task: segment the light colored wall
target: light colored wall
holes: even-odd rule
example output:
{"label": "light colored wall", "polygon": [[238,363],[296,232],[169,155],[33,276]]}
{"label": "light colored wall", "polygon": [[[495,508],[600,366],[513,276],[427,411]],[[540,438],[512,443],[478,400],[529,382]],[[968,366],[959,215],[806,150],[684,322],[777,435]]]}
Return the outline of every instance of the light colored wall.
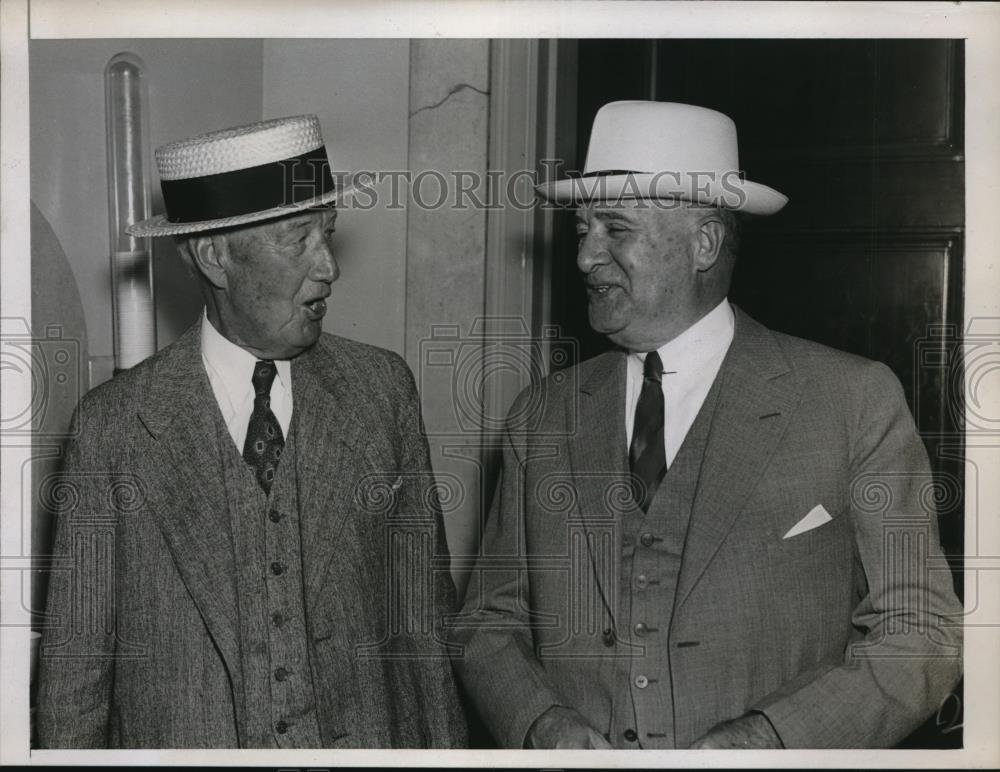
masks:
{"label": "light colored wall", "polygon": [[[118,51],[133,51],[145,61],[149,87],[150,150],[163,143],[220,128],[294,113],[315,112],[320,118],[332,162],[339,170],[403,170],[408,162],[409,40],[61,40],[32,42],[30,56],[30,98],[32,129],[31,176],[32,198],[53,227],[66,252],[83,300],[92,358],[108,360],[112,352],[108,243],[103,72],[108,60]],[[338,224],[338,251],[342,272],[325,325],[326,330],[404,352],[406,213],[379,206],[370,211],[342,211]],[[201,305],[197,287],[180,265],[171,238],[154,239],[155,280],[159,349],[169,344],[195,319]],[[153,213],[163,211],[156,166],[152,164]],[[106,362],[95,373],[95,384],[109,375]]]}
{"label": "light colored wall", "polygon": [[[131,51],[144,59],[149,87],[150,151],[160,144],[215,129],[260,120],[262,104],[262,45],[260,40],[101,40],[32,41],[29,49],[31,132],[31,196],[58,236],[75,276],[84,307],[91,357],[108,358],[113,354],[108,223],[104,80],[103,72],[110,57],[121,51]],[[182,268],[170,239],[154,239],[155,282],[159,348],[169,344],[196,318],[201,304],[196,288]],[[153,213],[163,211],[155,167],[152,162]],[[98,373],[91,386],[110,374],[105,368]]]}
{"label": "light colored wall", "polygon": [[[478,422],[463,420],[457,409],[459,403],[474,408],[482,398],[482,344],[472,323],[485,313],[486,241],[487,211],[448,206],[424,210],[410,202],[408,228],[406,356],[420,386],[425,422],[429,431],[433,467],[441,483],[456,492],[444,516],[451,553],[455,556],[477,553],[480,521],[486,506],[483,496],[489,470],[484,466],[483,435]],[[413,40],[410,61],[410,168],[415,175],[426,170],[449,176],[458,170],[485,175],[488,155],[490,41],[480,40]],[[430,183],[422,195],[425,201],[435,201],[439,193]],[[432,360],[439,362],[450,356],[453,367],[432,366]],[[455,570],[458,585],[464,587],[464,572]]]}
{"label": "light colored wall", "polygon": [[[409,109],[409,39],[339,39],[335,40],[266,40],[263,44],[263,116],[267,118],[310,112],[318,114],[331,163],[335,171],[400,170],[407,169]],[[341,208],[337,222],[336,249],[342,275],[334,287],[323,329],[403,353],[405,339],[406,263],[406,209],[389,210],[382,199],[375,208],[366,211]]]}

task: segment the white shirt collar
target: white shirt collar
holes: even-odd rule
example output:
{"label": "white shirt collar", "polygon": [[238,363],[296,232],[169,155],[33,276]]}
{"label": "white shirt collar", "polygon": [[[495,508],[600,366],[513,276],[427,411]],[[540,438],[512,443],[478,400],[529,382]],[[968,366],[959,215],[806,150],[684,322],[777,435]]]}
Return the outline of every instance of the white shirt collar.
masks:
{"label": "white shirt collar", "polygon": [[[734,313],[727,299],[723,299],[717,306],[679,335],[657,349],[664,367],[664,372],[688,373],[695,372],[718,359],[719,353],[727,350],[732,341],[735,327]],[[640,367],[645,356],[645,352],[633,352],[633,358],[639,362]]]}
{"label": "white shirt collar", "polygon": [[[665,412],[664,441],[665,456],[668,466],[672,463],[705,400],[718,373],[734,336],[735,322],[732,308],[724,299],[720,304],[677,337],[658,349],[664,368],[663,387]],[[645,353],[633,352],[628,357],[625,409],[626,451],[632,438],[636,406],[643,386],[643,364]]]}
{"label": "white shirt collar", "polygon": [[[228,339],[215,329],[207,317],[207,313],[203,312],[201,323],[201,352],[207,370],[225,419],[228,423],[235,411],[249,399],[251,405],[253,400],[253,388],[251,378],[255,363],[259,360],[256,356]],[[291,360],[275,360],[278,381],[286,390],[291,391]]]}

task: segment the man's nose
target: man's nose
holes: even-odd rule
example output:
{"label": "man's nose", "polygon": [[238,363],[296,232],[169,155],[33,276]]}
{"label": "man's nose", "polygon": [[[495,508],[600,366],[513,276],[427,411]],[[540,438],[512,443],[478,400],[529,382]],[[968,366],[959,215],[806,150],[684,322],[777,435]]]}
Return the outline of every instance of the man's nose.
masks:
{"label": "man's nose", "polygon": [[311,279],[312,278],[317,281],[328,282],[334,282],[339,276],[339,267],[330,244],[324,239],[317,249],[315,257],[315,265]]}
{"label": "man's nose", "polygon": [[602,241],[596,234],[590,232],[581,236],[578,247],[577,264],[579,270],[585,274],[590,273],[598,266],[608,263],[610,259],[610,255]]}

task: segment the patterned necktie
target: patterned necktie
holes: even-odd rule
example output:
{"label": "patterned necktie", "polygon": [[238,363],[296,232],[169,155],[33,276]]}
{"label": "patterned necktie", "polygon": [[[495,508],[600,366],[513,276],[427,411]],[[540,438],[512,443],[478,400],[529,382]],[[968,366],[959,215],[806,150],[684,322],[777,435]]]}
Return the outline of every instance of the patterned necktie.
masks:
{"label": "patterned necktie", "polygon": [[265,493],[269,494],[277,467],[284,447],[284,439],[280,425],[270,406],[270,390],[276,375],[276,366],[272,360],[260,360],[255,363],[252,379],[255,395],[252,413],[249,422],[243,452],[243,458],[254,471],[258,483]]}
{"label": "patterned necktie", "polygon": [[630,468],[633,475],[633,488],[635,500],[646,513],[666,470],[666,462],[664,444],[665,411],[661,381],[663,368],[658,352],[654,351],[645,356],[643,385],[636,407],[632,438],[629,451]]}

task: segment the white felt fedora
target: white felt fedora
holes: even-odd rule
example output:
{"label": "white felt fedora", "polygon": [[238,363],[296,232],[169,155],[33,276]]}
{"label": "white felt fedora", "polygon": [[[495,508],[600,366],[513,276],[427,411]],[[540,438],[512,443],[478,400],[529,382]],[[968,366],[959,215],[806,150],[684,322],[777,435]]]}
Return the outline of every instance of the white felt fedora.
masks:
{"label": "white felt fedora", "polygon": [[262,221],[333,202],[348,191],[347,186],[338,188],[333,178],[318,119],[315,115],[301,115],[269,120],[213,132],[161,146],[155,153],[166,213],[130,225],[125,231],[136,237],[178,235]]}
{"label": "white felt fedora", "polygon": [[736,126],[728,116],[707,108],[678,103],[647,101],[619,101],[603,105],[595,117],[582,176],[539,184],[535,190],[545,199],[559,203],[603,202],[634,198],[679,199],[762,215],[774,214],[787,203],[787,197],[772,188],[744,179],[739,164]]}

